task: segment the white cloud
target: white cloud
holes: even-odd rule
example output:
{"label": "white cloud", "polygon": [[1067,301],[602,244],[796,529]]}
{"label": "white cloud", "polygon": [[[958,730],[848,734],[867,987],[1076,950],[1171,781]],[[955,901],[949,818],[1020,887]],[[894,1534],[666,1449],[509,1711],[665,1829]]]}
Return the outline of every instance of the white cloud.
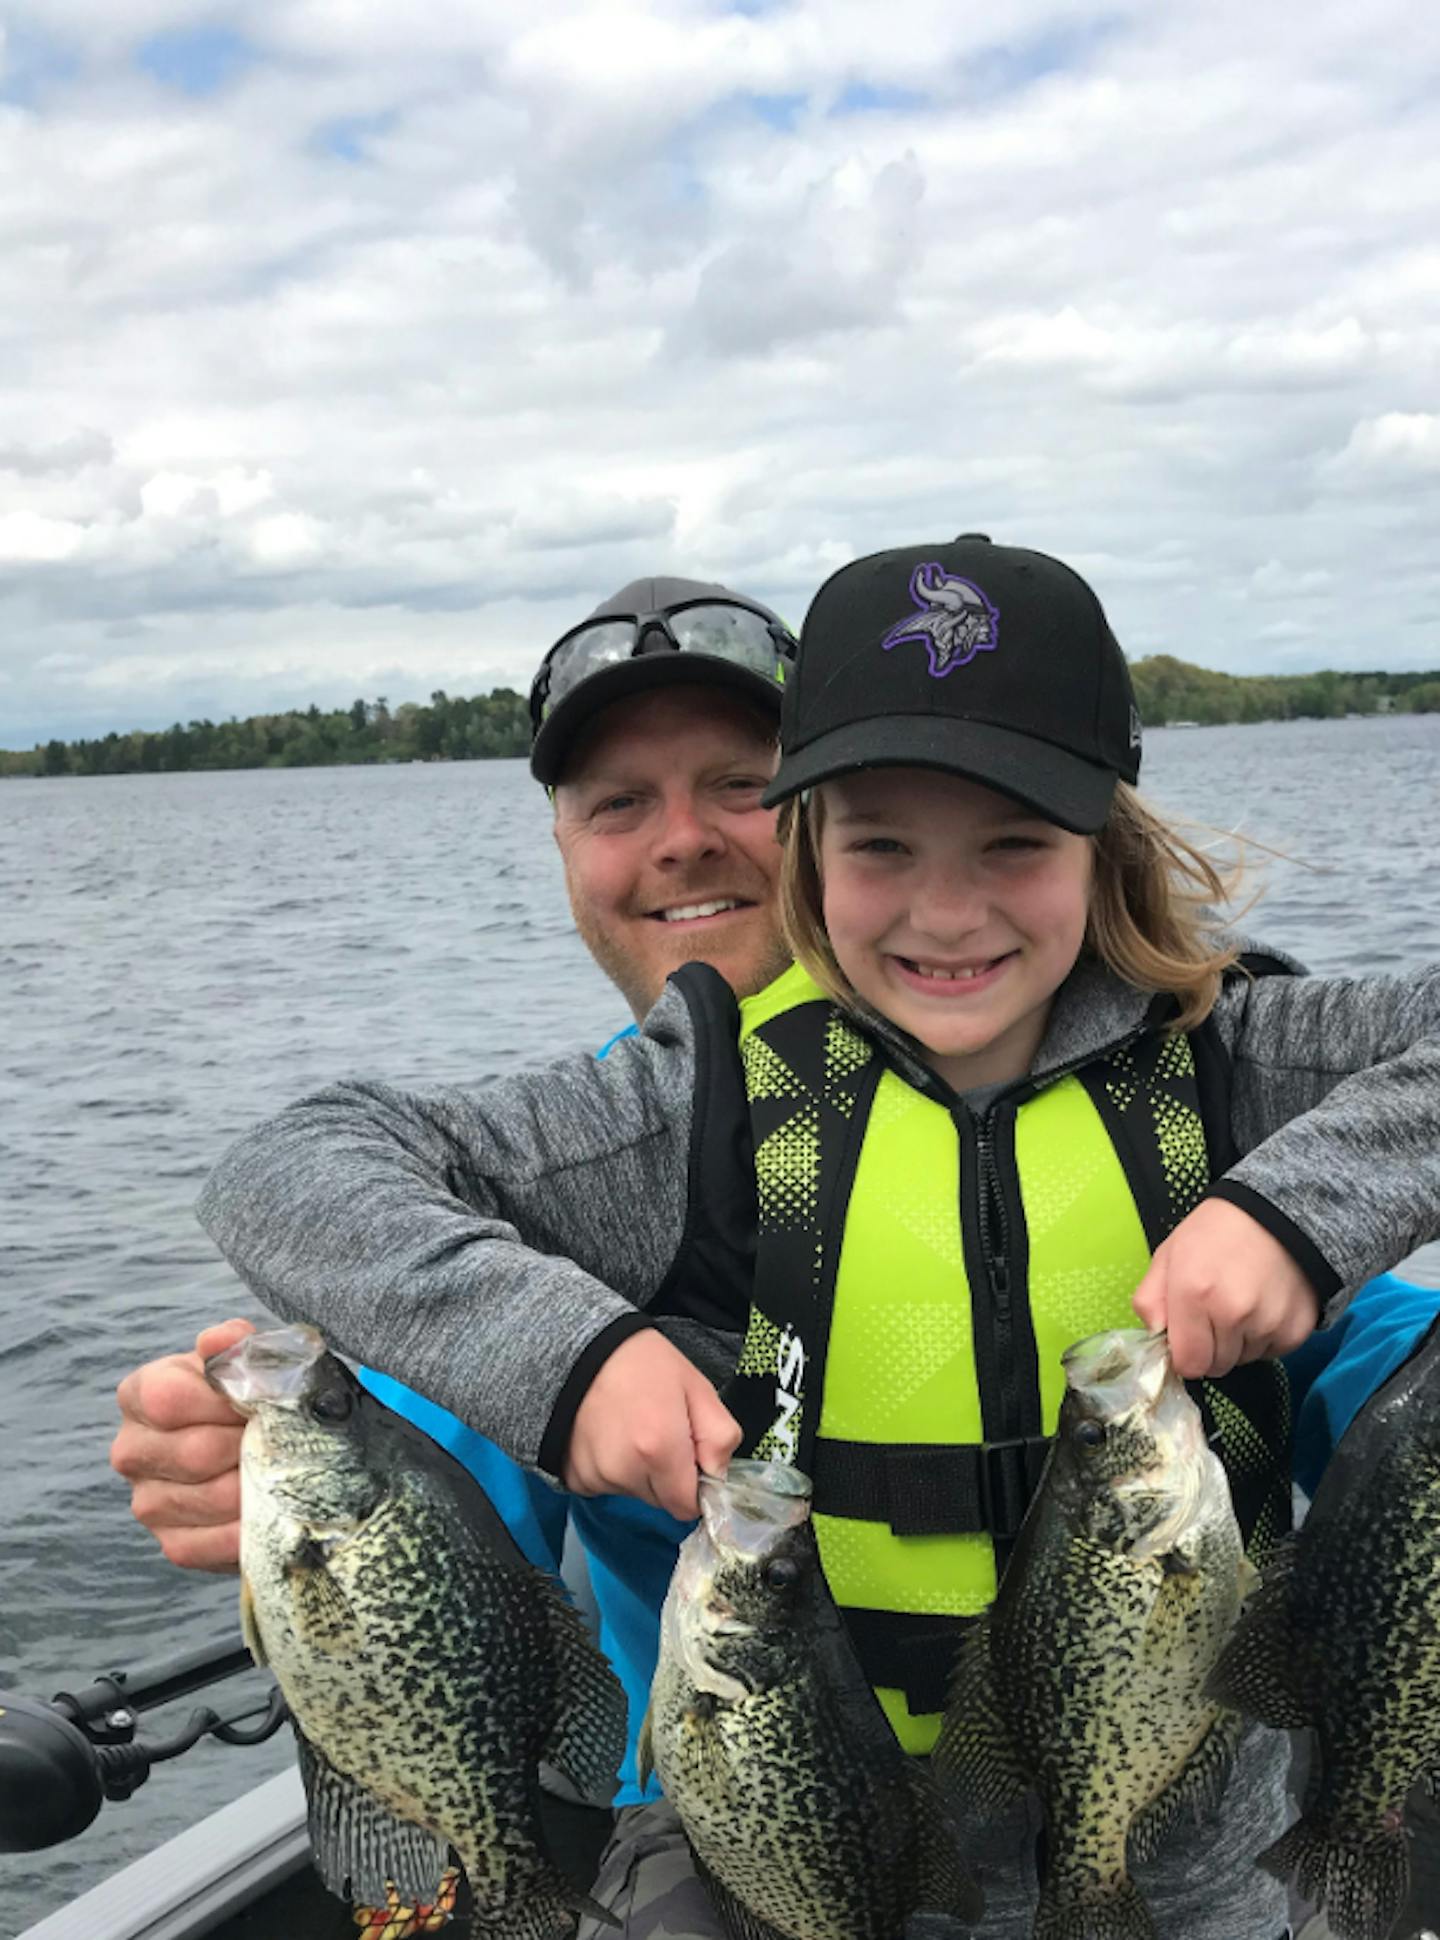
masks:
{"label": "white cloud", "polygon": [[1389,412],[1356,424],[1342,451],[1336,454],[1330,468],[1333,475],[1356,477],[1388,476],[1406,480],[1432,475],[1440,477],[1440,414],[1417,412]]}
{"label": "white cloud", "polygon": [[85,530],[73,522],[48,518],[22,509],[0,514],[0,561],[9,564],[40,563],[47,564],[70,558],[84,545]]}
{"label": "white cloud", "polygon": [[[818,580],[853,553],[970,528],[1060,551],[1092,574],[1124,643],[1230,667],[1370,660],[1378,636],[1400,664],[1435,665],[1433,538],[1440,511],[1440,257],[1431,238],[1440,176],[1425,88],[1440,58],[1440,19],[1388,0],[1360,16],[1338,2],[1177,10],[1016,0],[1002,18],[932,0],[787,0],[756,10],[713,0],[468,0],[12,0],[0,71],[0,741],[385,690],[392,699],[524,681],[551,637],[624,579],[666,567],[747,585],[797,619]],[[1344,558],[1364,531],[1373,604],[1366,641],[1346,624]],[[217,34],[244,57],[211,61]]]}

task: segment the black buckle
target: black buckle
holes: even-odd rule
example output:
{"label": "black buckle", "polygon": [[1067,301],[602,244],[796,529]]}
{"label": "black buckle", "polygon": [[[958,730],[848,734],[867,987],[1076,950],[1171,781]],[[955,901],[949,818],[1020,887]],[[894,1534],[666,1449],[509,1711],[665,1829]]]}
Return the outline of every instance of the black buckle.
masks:
{"label": "black buckle", "polygon": [[1023,1437],[983,1444],[979,1481],[985,1524],[994,1539],[1004,1542],[1012,1541],[1019,1531],[1042,1474],[1049,1443],[1038,1437]]}

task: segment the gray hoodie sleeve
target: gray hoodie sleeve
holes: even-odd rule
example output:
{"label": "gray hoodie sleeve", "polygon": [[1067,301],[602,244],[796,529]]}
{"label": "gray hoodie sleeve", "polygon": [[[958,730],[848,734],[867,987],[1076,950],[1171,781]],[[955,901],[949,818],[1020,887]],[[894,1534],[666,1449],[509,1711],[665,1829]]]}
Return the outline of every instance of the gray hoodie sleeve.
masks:
{"label": "gray hoodie sleeve", "polygon": [[198,1201],[200,1222],[262,1302],[283,1318],[314,1323],[335,1349],[418,1388],[531,1466],[539,1464],[546,1427],[581,1370],[586,1381],[624,1334],[646,1324],[639,1310],[662,1283],[685,1233],[688,1141],[695,1067],[692,1024],[683,995],[668,988],[636,1038],[624,1040],[602,1061],[581,1054],[538,1071],[479,1086],[415,1095],[378,1083],[343,1083],[307,1097],[242,1137],[224,1156]]}
{"label": "gray hoodie sleeve", "polygon": [[1240,1160],[1210,1191],[1257,1216],[1305,1268],[1323,1301],[1353,1288],[1440,1234],[1440,965],[1407,976],[1354,979],[1271,977],[1228,984],[1214,1015],[1233,1062],[1232,1129]]}

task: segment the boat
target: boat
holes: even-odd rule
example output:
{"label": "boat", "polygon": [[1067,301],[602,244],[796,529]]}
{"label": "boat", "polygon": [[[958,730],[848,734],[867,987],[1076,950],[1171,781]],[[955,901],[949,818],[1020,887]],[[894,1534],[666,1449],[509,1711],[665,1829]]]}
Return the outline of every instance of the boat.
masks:
{"label": "boat", "polygon": [[[365,1940],[352,1909],[326,1891],[310,1861],[305,1800],[297,1769],[291,1768],[262,1783],[16,1935],[16,1940],[204,1940]],[[287,1720],[283,1701],[273,1692],[253,1725],[203,1709],[167,1739],[147,1739],[138,1728],[142,1715],[251,1667],[249,1655],[237,1638],[150,1670],[101,1678],[78,1697],[65,1693],[47,1702],[0,1691],[0,1853],[41,1850],[82,1834],[107,1799],[129,1797],[153,1762],[188,1752],[207,1738],[242,1747],[268,1737]],[[1413,1891],[1390,1940],[1435,1940],[1440,1920],[1440,1804],[1420,1787],[1409,1802]],[[556,1860],[576,1878],[593,1878],[610,1822],[608,1812],[544,1794],[543,1817]],[[442,1929],[448,1940],[468,1940],[470,1926],[463,1887],[455,1915]],[[1317,1916],[1300,1927],[1300,1940],[1334,1940],[1328,1925]]]}
{"label": "boat", "polygon": [[[327,1892],[311,1862],[306,1803],[297,1767],[273,1776],[17,1934],[16,1940],[293,1940],[362,1940],[352,1908]],[[148,1736],[141,1727],[145,1715],[252,1668],[249,1653],[237,1636],[164,1664],[97,1679],[78,1695],[63,1692],[47,1701],[0,1690],[0,1854],[41,1851],[80,1836],[107,1802],[131,1797],[154,1763],[190,1753],[206,1741],[242,1748],[267,1738],[288,1721],[277,1689],[260,1706],[227,1718],[206,1705],[167,1737]],[[551,1850],[562,1868],[577,1878],[592,1879],[611,1823],[608,1811],[544,1794],[541,1809]],[[448,1940],[467,1940],[470,1925],[463,1886],[454,1917],[442,1928]]]}

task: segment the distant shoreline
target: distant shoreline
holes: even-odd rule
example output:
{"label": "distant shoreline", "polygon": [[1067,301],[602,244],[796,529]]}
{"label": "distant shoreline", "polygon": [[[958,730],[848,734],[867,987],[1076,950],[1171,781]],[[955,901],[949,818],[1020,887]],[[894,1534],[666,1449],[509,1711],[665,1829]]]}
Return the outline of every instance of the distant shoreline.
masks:
{"label": "distant shoreline", "polygon": [[[512,689],[467,698],[434,692],[428,705],[357,699],[348,708],[323,711],[317,707],[214,723],[208,720],[68,742],[55,739],[29,750],[0,750],[0,778],[379,764],[524,757],[531,741],[528,702]],[[1162,654],[1135,660],[1130,669],[1142,723],[1173,728],[1440,712],[1440,671],[1405,673],[1323,671],[1286,676],[1237,676],[1214,671]]]}

